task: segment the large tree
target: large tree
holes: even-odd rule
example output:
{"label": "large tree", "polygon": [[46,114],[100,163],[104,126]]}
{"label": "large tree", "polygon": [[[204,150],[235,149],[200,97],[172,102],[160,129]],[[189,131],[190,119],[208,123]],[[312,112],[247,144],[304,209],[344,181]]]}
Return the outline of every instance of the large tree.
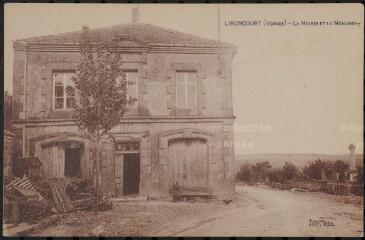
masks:
{"label": "large tree", "polygon": [[81,131],[85,133],[89,138],[96,143],[96,158],[94,161],[94,173],[96,212],[98,207],[98,190],[100,182],[100,143],[103,136],[106,133],[114,126],[118,124],[129,107],[136,100],[127,97],[127,82],[126,77],[121,68],[122,62],[119,54],[111,50],[117,41],[116,39],[109,39],[102,41],[98,37],[96,43],[93,43],[90,37],[90,33],[88,27],[83,27],[80,45],[81,59],[75,75],[73,79],[78,96],[75,107],[75,120]]}
{"label": "large tree", "polygon": [[265,178],[269,176],[269,173],[272,167],[269,161],[266,160],[266,161],[257,162],[256,164],[252,166],[252,169],[254,173],[257,177],[256,176],[256,181],[261,182],[262,182],[266,179]]}
{"label": "large tree", "polygon": [[289,181],[293,179],[298,175],[299,171],[299,170],[294,164],[289,162],[285,162],[284,166],[282,168],[283,177],[285,181]]}
{"label": "large tree", "polygon": [[241,165],[239,170],[236,175],[236,179],[242,181],[247,182],[247,183],[251,181],[252,170],[252,166],[248,163],[245,163]]}

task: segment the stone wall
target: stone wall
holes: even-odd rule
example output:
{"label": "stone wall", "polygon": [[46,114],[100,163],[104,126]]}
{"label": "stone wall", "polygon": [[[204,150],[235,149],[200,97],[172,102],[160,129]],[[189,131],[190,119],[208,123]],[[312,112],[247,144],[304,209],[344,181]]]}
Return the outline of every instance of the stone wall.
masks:
{"label": "stone wall", "polygon": [[[136,116],[172,116],[179,115],[175,108],[175,74],[176,70],[196,71],[198,76],[198,116],[213,117],[232,116],[231,54],[223,54],[218,61],[218,54],[198,54],[164,53],[147,53],[146,57],[134,57],[139,54],[121,54],[124,61],[122,68],[128,70],[138,70],[139,78],[138,86],[139,90],[138,112]],[[52,71],[71,71],[76,70],[80,56],[78,52],[50,52],[22,51],[16,50],[14,54],[14,119],[21,119],[64,119],[71,118],[72,113],[68,111],[53,110],[53,86]],[[25,107],[27,112],[23,113],[24,86],[25,84]]]}
{"label": "stone wall", "polygon": [[[182,132],[186,129],[190,129],[198,134],[205,133],[209,135],[209,186],[218,197],[227,197],[234,193],[234,168],[233,145],[225,143],[233,138],[232,128],[226,126],[232,124],[234,120],[200,120],[180,119],[179,121],[169,119],[151,120],[140,120],[136,119],[126,121],[115,127],[105,137],[103,141],[101,154],[102,164],[101,168],[102,176],[102,187],[104,191],[115,194],[114,172],[115,174],[114,142],[119,139],[134,139],[140,142],[140,159],[141,163],[140,176],[140,193],[151,196],[158,197],[168,196],[169,185],[168,180],[164,178],[168,175],[166,162],[163,157],[165,153],[162,153],[161,136],[168,132]],[[51,136],[61,136],[57,139],[71,139],[75,140],[75,134],[81,135],[76,126],[71,124],[66,126],[62,122],[58,124],[36,124],[31,127],[26,127],[26,151],[27,155],[35,155],[35,145],[39,139],[51,139]],[[93,143],[90,143],[84,154],[88,154],[87,163],[82,164],[85,178],[91,180],[93,162],[96,156],[94,152]],[[190,136],[184,135],[186,137],[194,137],[195,133]]]}
{"label": "stone wall", "polygon": [[13,153],[14,139],[15,135],[12,133],[6,130],[4,130],[4,138],[3,157],[3,171],[4,177],[11,177],[12,175],[12,157]]}

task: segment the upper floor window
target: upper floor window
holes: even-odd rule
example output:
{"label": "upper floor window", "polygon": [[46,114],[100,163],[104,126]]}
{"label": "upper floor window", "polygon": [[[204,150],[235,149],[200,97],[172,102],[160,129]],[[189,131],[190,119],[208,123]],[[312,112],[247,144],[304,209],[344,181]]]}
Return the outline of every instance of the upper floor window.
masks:
{"label": "upper floor window", "polygon": [[129,70],[131,71],[126,71],[124,72],[126,76],[127,86],[127,98],[132,98],[136,99],[136,100],[131,107],[133,109],[138,107],[138,73],[137,71]]}
{"label": "upper floor window", "polygon": [[73,74],[75,73],[72,71],[61,71],[59,72],[53,72],[53,108],[56,110],[62,110],[71,109],[74,107],[75,103],[75,96],[76,98],[74,83],[72,79]]}
{"label": "upper floor window", "polygon": [[180,71],[176,72],[176,106],[177,108],[186,109],[196,109],[197,107],[197,74],[196,72],[188,71]]}

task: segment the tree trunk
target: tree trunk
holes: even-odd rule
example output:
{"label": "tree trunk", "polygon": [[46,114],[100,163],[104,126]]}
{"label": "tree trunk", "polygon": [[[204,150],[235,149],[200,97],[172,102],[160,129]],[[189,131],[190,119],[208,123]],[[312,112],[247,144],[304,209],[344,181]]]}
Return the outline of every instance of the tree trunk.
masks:
{"label": "tree trunk", "polygon": [[96,152],[96,156],[95,177],[95,212],[97,215],[98,211],[98,203],[99,189],[100,169],[99,165],[100,161],[100,140],[101,139],[97,138]]}

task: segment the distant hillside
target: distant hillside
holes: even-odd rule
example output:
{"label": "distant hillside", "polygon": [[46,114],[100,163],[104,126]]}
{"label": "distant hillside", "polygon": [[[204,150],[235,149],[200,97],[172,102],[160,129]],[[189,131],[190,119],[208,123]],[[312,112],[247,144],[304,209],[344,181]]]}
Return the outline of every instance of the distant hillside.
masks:
{"label": "distant hillside", "polygon": [[[349,155],[335,155],[313,154],[251,154],[247,155],[235,155],[236,167],[237,170],[241,164],[248,163],[254,164],[258,162],[266,160],[270,162],[271,166],[275,168],[283,166],[285,162],[290,162],[297,166],[301,168],[308,164],[312,161],[319,159],[332,161],[341,160],[348,163],[349,159]],[[363,166],[363,155],[361,154],[356,155],[357,163]]]}

